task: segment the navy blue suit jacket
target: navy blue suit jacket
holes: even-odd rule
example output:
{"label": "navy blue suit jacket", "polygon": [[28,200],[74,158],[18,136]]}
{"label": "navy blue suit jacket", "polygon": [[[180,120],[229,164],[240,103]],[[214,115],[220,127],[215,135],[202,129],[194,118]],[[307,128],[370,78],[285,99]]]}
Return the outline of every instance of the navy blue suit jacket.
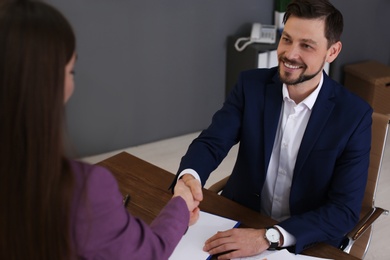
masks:
{"label": "navy blue suit jacket", "polygon": [[[367,178],[371,140],[371,121],[372,109],[368,104],[331,79],[324,72],[324,82],[313,109],[297,155],[289,201],[291,217],[278,224],[297,238],[295,250],[297,254],[307,247],[318,242],[325,242],[338,246],[347,232],[351,230],[358,221]],[[252,70],[241,73],[237,84],[228,97],[223,106],[213,117],[211,125],[193,141],[181,162],[179,172],[187,168],[192,168],[199,174],[204,186],[209,175],[225,157],[232,146],[239,142],[239,150],[237,160],[229,180],[221,195],[260,212],[261,202],[260,195],[266,176],[282,106],[282,84],[278,78],[277,68]]]}

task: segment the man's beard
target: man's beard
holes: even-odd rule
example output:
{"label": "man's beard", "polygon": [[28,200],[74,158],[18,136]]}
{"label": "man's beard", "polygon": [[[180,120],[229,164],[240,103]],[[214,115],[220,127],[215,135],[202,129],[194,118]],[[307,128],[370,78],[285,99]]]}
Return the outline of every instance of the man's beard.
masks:
{"label": "man's beard", "polygon": [[[321,66],[318,71],[312,74],[306,75],[305,76],[305,71],[307,67],[307,66],[303,64],[303,71],[296,79],[290,79],[286,76],[287,77],[282,76],[280,72],[280,66],[282,66],[284,62],[285,62],[294,66],[301,66],[302,64],[298,64],[297,62],[291,61],[285,58],[281,57],[279,63],[278,69],[279,75],[280,80],[287,85],[297,85],[306,81],[310,80],[320,73],[323,69],[325,64],[325,59],[323,62]],[[290,75],[290,72],[286,72],[287,75]]]}

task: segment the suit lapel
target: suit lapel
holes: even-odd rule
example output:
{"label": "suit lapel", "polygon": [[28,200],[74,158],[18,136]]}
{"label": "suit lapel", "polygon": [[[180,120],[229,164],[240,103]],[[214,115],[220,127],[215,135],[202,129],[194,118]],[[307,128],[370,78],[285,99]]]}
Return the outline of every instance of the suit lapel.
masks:
{"label": "suit lapel", "polygon": [[334,95],[334,87],[329,77],[324,74],[324,80],[323,85],[318,96],[314,106],[302,140],[301,145],[299,149],[296,161],[294,172],[294,178],[299,174],[303,165],[307,159],[313,147],[324,128],[333,110],[334,106],[334,102],[331,100]]}
{"label": "suit lapel", "polygon": [[265,90],[264,111],[264,120],[263,124],[264,132],[264,145],[265,167],[264,171],[267,172],[266,170],[268,166],[272,151],[276,134],[276,132],[280,116],[282,104],[282,84],[279,79],[277,73],[273,78],[273,82],[267,85]]}

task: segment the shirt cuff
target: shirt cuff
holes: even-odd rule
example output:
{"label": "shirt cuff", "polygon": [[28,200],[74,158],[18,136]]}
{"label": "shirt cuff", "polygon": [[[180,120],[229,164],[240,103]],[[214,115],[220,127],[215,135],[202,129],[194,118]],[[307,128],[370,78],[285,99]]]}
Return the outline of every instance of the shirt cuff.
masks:
{"label": "shirt cuff", "polygon": [[185,170],[181,171],[178,177],[179,180],[184,174],[189,174],[191,175],[200,182],[201,182],[200,178],[196,171],[192,169],[188,169],[190,168],[186,169],[183,169]]}
{"label": "shirt cuff", "polygon": [[287,247],[292,246],[296,244],[296,239],[293,235],[289,233],[284,229],[278,225],[275,225],[282,234],[283,236],[283,243],[282,247]]}

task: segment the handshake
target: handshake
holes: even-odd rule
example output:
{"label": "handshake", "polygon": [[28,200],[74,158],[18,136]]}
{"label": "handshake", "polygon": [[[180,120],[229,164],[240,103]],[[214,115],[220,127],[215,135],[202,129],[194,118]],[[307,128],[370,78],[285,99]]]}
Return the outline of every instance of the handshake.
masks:
{"label": "handshake", "polygon": [[181,196],[185,201],[190,212],[190,216],[189,225],[196,223],[199,217],[199,211],[200,213],[199,205],[203,198],[201,183],[190,174],[184,174],[177,182],[174,188],[174,193],[173,197]]}

